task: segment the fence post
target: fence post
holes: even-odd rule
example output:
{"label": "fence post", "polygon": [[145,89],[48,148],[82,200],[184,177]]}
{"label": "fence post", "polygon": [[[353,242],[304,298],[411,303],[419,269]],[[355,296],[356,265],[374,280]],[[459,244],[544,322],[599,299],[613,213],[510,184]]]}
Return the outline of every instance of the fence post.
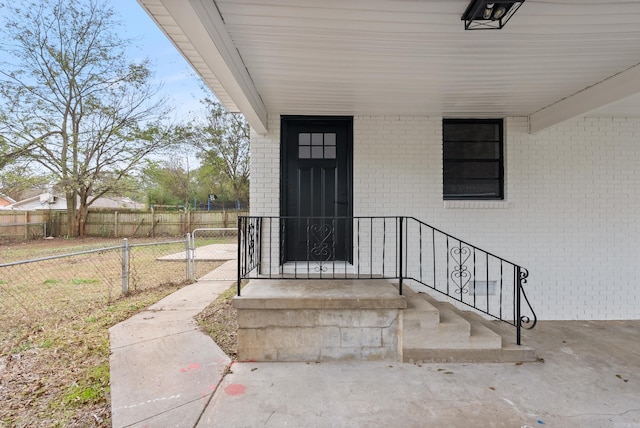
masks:
{"label": "fence post", "polygon": [[192,263],[195,257],[195,247],[192,254],[191,236],[189,232],[186,235],[186,277],[187,281],[191,281],[193,277],[192,272]]}
{"label": "fence post", "polygon": [[123,242],[122,251],[122,292],[125,296],[128,292],[129,280],[129,250],[128,239],[124,238]]}

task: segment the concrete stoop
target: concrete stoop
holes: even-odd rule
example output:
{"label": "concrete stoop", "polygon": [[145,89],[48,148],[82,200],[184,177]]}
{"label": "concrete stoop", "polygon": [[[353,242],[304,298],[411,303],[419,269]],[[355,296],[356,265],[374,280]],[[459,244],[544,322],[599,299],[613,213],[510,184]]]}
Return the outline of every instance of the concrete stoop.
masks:
{"label": "concrete stoop", "polygon": [[243,289],[242,296],[234,298],[234,306],[238,312],[238,344],[237,355],[239,361],[297,361],[374,360],[440,362],[505,362],[536,361],[536,356],[531,348],[516,345],[514,328],[504,329],[507,335],[503,341],[501,329],[477,315],[467,311],[461,311],[448,303],[438,301],[428,295],[405,287],[401,296],[394,284],[382,279],[357,280],[293,279],[272,280],[252,279]]}
{"label": "concrete stoop", "polygon": [[449,303],[439,301],[425,293],[418,293],[407,287],[402,291],[407,299],[407,309],[402,311],[402,357],[403,361],[478,363],[535,361],[537,357],[531,347],[515,345],[515,331],[505,332],[503,328],[494,322],[486,320],[479,315],[469,311],[461,311]]}
{"label": "concrete stoop", "polygon": [[406,300],[385,280],[279,280],[269,280],[253,279],[243,288],[241,296],[234,298],[233,303],[238,312],[238,341],[237,356],[239,361],[300,361],[305,362],[347,360],[399,360],[399,311],[406,307]]}

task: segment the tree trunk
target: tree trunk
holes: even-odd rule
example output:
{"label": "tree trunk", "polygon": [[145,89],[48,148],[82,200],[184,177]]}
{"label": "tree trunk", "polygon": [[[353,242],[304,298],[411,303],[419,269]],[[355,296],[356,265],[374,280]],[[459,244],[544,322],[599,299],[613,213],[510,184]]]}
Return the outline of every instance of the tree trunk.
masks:
{"label": "tree trunk", "polygon": [[76,212],[76,199],[74,193],[67,193],[66,196],[67,207],[66,211],[67,215],[67,237],[74,237],[78,236],[78,226]]}
{"label": "tree trunk", "polygon": [[84,238],[85,236],[85,225],[87,218],[88,212],[88,208],[85,204],[81,204],[76,214],[77,218],[78,234],[79,237]]}
{"label": "tree trunk", "polygon": [[79,237],[84,238],[85,236],[85,227],[87,219],[88,213],[88,195],[91,190],[90,188],[88,189],[81,188],[79,196],[79,205],[76,213],[78,229]]}

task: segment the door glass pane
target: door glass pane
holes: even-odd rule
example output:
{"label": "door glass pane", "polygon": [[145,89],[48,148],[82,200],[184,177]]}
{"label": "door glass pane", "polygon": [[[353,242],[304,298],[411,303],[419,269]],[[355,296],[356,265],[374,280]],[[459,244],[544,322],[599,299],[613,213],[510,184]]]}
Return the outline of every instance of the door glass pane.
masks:
{"label": "door glass pane", "polygon": [[318,146],[313,146],[312,149],[312,158],[317,159],[322,159],[323,157],[323,148],[322,146],[316,147]]}
{"label": "door glass pane", "polygon": [[306,146],[310,145],[311,134],[309,133],[299,133],[299,145],[301,146],[308,145]]}
{"label": "door glass pane", "polygon": [[317,145],[322,146],[323,144],[323,134],[321,133],[313,133],[312,136],[312,145],[316,146]]}
{"label": "door glass pane", "polygon": [[327,159],[335,159],[336,157],[336,147],[334,146],[330,147],[325,147],[325,154],[324,158]]}
{"label": "door glass pane", "polygon": [[334,133],[325,133],[324,136],[324,142],[325,146],[335,146],[336,144],[336,134]]}
{"label": "door glass pane", "polygon": [[311,147],[309,146],[303,146],[299,147],[299,158],[302,159],[309,159],[311,156]]}

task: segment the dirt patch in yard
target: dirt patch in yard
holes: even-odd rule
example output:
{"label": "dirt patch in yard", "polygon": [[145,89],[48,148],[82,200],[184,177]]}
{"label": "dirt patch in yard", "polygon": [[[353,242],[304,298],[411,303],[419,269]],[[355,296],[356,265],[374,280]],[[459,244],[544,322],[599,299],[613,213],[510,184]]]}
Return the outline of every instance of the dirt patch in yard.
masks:
{"label": "dirt patch in yard", "polygon": [[235,284],[223,293],[202,312],[196,318],[200,326],[231,359],[235,359],[237,352],[237,331],[238,327],[237,318],[237,311],[232,305],[232,300],[236,293],[237,289]]}

